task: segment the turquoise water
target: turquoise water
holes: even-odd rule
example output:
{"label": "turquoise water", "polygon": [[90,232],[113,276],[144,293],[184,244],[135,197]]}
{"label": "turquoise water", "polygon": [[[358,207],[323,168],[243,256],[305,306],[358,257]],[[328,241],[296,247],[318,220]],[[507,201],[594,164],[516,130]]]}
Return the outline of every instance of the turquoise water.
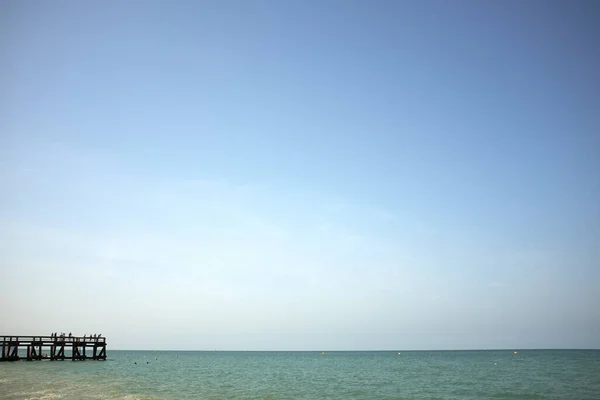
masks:
{"label": "turquoise water", "polygon": [[488,398],[511,399],[600,399],[600,350],[521,350],[517,356],[511,351],[464,351],[396,352],[319,352],[172,352],[150,351],[108,351],[109,360],[77,362],[24,361],[0,363],[0,399],[484,399]]}

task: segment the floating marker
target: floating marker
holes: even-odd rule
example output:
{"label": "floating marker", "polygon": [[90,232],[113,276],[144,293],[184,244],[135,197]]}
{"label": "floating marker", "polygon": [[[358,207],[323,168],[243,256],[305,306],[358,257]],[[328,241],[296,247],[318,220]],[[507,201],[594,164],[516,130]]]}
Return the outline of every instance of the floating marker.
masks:
{"label": "floating marker", "polygon": [[325,355],[325,352],[322,352],[322,355]]}
{"label": "floating marker", "polygon": [[157,360],[157,357],[153,358],[156,360]]}
{"label": "floating marker", "polygon": [[401,352],[398,352],[397,355],[400,356],[401,354]]}
{"label": "floating marker", "polygon": [[517,355],[519,353],[516,351],[514,351],[514,354]]}

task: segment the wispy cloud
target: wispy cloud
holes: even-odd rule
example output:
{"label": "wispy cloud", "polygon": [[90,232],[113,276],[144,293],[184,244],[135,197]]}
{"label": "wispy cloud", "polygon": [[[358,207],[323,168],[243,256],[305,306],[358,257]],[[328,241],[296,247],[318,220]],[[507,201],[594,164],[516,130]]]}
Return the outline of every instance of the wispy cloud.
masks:
{"label": "wispy cloud", "polygon": [[[367,267],[379,277],[384,270],[392,270],[398,259],[398,250],[371,229],[371,220],[391,219],[391,214],[381,213],[377,207],[366,213],[369,207],[359,206],[353,210],[350,203],[345,203],[342,214],[320,214],[332,202],[327,198],[314,197],[309,204],[304,197],[296,199],[264,185],[232,184],[225,181],[202,179],[165,180],[133,173],[95,155],[89,157],[71,156],[68,149],[62,148],[42,156],[37,162],[44,167],[45,175],[32,187],[41,205],[44,198],[44,181],[56,180],[56,187],[63,191],[55,211],[63,213],[66,219],[42,217],[35,219],[11,216],[12,235],[18,231],[31,242],[31,249],[44,250],[61,249],[63,257],[84,257],[87,262],[112,270],[106,275],[127,278],[140,272],[158,279],[163,275],[201,276],[208,280],[245,278],[256,281],[255,285],[264,286],[276,275],[281,279],[302,277],[314,282],[350,279],[356,283],[370,281],[358,273]],[[313,221],[326,216],[315,231]],[[358,216],[367,223],[348,223]],[[290,210],[284,213],[270,213],[271,209]],[[55,170],[55,157],[60,158],[60,168]],[[28,163],[36,160],[27,158]]]}
{"label": "wispy cloud", "polygon": [[[235,329],[242,323],[260,330],[257,319],[270,326],[310,326],[317,319],[325,325],[331,320],[360,327],[365,322],[389,321],[400,316],[416,323],[446,313],[450,304],[469,305],[472,298],[462,292],[482,288],[477,282],[489,282],[482,287],[504,289],[507,276],[523,265],[546,266],[546,253],[496,249],[466,232],[457,238],[426,222],[404,221],[376,205],[357,205],[317,193],[297,195],[265,184],[236,183],[215,179],[168,179],[135,172],[123,165],[115,165],[97,155],[71,157],[66,150],[23,161],[39,172],[31,176],[25,188],[16,184],[17,180],[4,180],[4,193],[27,202],[29,212],[20,212],[19,201],[7,202],[0,215],[0,264],[10,266],[0,285],[8,303],[26,307],[28,303],[16,289],[23,275],[37,277],[53,271],[48,282],[31,278],[40,288],[37,294],[83,312],[102,298],[108,310],[102,317],[117,325],[153,326],[158,315],[168,315],[168,322],[200,333],[203,321],[211,321],[215,333]],[[8,314],[7,322],[19,320],[17,313]],[[487,290],[497,296],[505,291]],[[79,275],[79,286],[71,283]]]}

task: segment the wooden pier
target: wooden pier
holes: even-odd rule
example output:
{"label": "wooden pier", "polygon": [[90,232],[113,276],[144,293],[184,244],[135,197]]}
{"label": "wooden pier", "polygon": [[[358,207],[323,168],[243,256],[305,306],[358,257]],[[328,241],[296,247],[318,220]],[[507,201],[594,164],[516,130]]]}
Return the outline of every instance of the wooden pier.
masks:
{"label": "wooden pier", "polygon": [[[54,361],[59,360],[106,360],[106,337],[81,337],[69,336],[65,337],[57,336],[0,336],[2,339],[2,344],[0,361],[35,360],[42,360],[46,359]],[[66,354],[65,350],[70,350],[70,354]],[[18,350],[25,350],[25,356],[22,355],[23,351]]]}

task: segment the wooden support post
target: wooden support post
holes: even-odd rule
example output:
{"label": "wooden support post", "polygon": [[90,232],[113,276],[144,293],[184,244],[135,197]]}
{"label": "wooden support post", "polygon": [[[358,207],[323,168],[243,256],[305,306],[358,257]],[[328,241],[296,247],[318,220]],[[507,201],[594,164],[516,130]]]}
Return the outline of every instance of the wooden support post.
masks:
{"label": "wooden support post", "polygon": [[75,342],[72,347],[72,359],[73,361],[78,360],[80,359],[79,348],[79,344],[76,342]]}
{"label": "wooden support post", "polygon": [[64,341],[56,344],[59,346],[58,352],[56,355],[56,359],[64,360],[65,358],[65,345]]}
{"label": "wooden support post", "polygon": [[18,345],[19,341],[17,336],[16,341],[11,341],[11,348],[12,352],[10,356],[11,358],[15,359],[15,360],[19,358],[18,354],[18,350],[19,346]]}
{"label": "wooden support post", "polygon": [[99,355],[99,359],[106,360],[106,344],[104,344],[101,348],[100,354]]}

